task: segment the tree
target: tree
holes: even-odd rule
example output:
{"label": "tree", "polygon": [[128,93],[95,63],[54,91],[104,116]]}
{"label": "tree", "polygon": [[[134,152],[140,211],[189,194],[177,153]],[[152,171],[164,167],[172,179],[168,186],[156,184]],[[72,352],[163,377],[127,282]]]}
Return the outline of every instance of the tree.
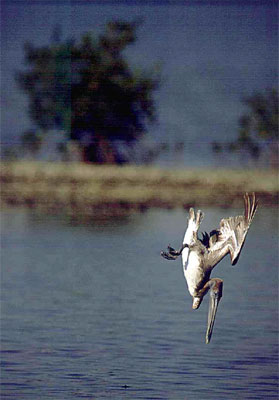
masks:
{"label": "tree", "polygon": [[27,130],[22,134],[21,139],[22,148],[32,155],[35,156],[39,151],[41,147],[42,141],[41,137],[35,132],[31,130]]}
{"label": "tree", "polygon": [[[237,139],[226,146],[226,150],[231,151],[245,150],[253,159],[257,160],[261,154],[268,152],[270,166],[274,167],[278,167],[278,147],[279,143],[278,122],[278,91],[274,89],[256,93],[243,99],[243,103],[247,108],[247,112],[242,115],[239,120],[239,130]],[[219,143],[214,143],[213,146],[214,151],[219,152],[223,150],[223,146]]]}
{"label": "tree", "polygon": [[153,95],[159,84],[159,72],[154,68],[146,74],[143,70],[135,71],[129,66],[124,56],[125,49],[136,41],[136,32],[140,21],[134,21],[130,23],[121,21],[112,21],[107,24],[104,34],[96,38],[89,34],[84,34],[79,42],[71,41],[62,42],[58,39],[48,46],[40,47],[35,47],[30,44],[25,44],[25,58],[29,67],[27,71],[20,72],[17,77],[17,81],[29,98],[29,113],[36,125],[43,130],[59,127],[66,131],[69,139],[76,140],[80,143],[84,151],[84,160],[91,162],[119,162],[124,161],[116,150],[116,144],[119,140],[127,146],[131,146],[146,132],[148,124],[155,121],[155,107]]}

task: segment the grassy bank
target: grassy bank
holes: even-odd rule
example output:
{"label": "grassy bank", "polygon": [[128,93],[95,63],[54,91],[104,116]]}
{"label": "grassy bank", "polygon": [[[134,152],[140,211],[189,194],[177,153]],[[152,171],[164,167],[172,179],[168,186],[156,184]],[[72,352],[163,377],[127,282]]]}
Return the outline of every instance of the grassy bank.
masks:
{"label": "grassy bank", "polygon": [[182,207],[187,208],[191,205],[200,207],[207,206],[237,207],[242,206],[242,196],[245,191],[251,192],[255,190],[261,204],[267,206],[273,206],[277,204],[278,198],[278,175],[275,171],[265,170],[213,170],[195,169],[165,170],[152,167],[134,166],[119,167],[115,166],[96,166],[74,163],[7,162],[1,164],[1,201],[2,207],[23,207],[34,208],[44,212],[65,213],[73,216],[78,215],[91,216],[96,214],[105,216],[126,214],[135,211],[142,211],[151,207],[161,207],[165,208]]}

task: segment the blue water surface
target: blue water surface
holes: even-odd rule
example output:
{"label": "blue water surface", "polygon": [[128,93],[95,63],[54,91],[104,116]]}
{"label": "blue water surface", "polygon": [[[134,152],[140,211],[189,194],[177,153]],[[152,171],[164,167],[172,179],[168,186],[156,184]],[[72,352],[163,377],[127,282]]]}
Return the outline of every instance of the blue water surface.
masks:
{"label": "blue water surface", "polygon": [[[40,216],[22,211],[2,211],[2,237],[1,318],[2,350],[1,399],[188,399],[278,399],[278,268],[277,217],[274,209],[259,209],[251,228],[238,264],[232,267],[228,256],[215,268],[211,276],[224,279],[224,290],[217,316],[211,343],[205,344],[208,299],[206,298],[199,310],[194,311],[182,272],[181,260],[168,261],[160,257],[160,251],[170,243],[179,248],[186,226],[187,214],[184,210],[153,210],[126,219],[93,221],[87,224],[77,224],[61,217]],[[222,216],[237,215],[241,210],[206,209],[202,229],[209,230],[217,227]]]}

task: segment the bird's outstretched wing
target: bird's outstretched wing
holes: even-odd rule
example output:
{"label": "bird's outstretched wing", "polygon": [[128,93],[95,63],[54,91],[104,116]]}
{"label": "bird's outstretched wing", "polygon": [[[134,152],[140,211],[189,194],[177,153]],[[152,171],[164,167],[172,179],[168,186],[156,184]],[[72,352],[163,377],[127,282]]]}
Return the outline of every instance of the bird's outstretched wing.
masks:
{"label": "bird's outstretched wing", "polygon": [[220,228],[216,232],[214,239],[209,241],[208,263],[212,266],[216,265],[225,255],[230,254],[232,265],[237,263],[241,250],[244,244],[247,233],[256,211],[258,204],[255,197],[255,192],[250,196],[246,193],[244,196],[244,207],[245,205],[244,215],[222,219],[220,223]]}

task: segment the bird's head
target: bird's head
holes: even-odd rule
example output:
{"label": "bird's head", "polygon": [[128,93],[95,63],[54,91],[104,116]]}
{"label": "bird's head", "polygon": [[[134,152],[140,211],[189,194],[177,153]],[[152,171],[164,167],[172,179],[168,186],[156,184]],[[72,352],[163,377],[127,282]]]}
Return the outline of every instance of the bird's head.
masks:
{"label": "bird's head", "polygon": [[203,297],[193,297],[193,300],[192,309],[197,309],[199,308],[201,303],[203,299]]}

